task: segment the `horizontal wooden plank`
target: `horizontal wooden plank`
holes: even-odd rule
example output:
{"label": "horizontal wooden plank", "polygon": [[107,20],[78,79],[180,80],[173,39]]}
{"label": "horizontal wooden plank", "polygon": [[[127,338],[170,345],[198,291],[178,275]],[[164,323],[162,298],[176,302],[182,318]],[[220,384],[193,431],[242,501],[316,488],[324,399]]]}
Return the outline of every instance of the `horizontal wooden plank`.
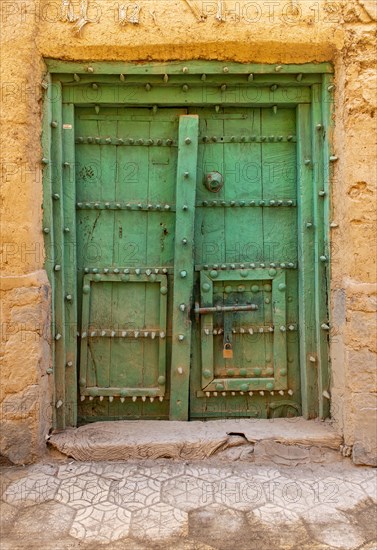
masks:
{"label": "horizontal wooden plank", "polygon": [[93,70],[93,73],[124,74],[176,74],[201,73],[214,74],[224,72],[224,74],[233,74],[254,73],[258,74],[279,73],[333,73],[334,69],[330,63],[320,63],[288,64],[284,65],[270,64],[245,63],[214,61],[180,61],[160,63],[161,62],[147,63],[135,63],[133,64],[115,61],[111,62],[102,61],[82,62],[65,61],[48,58],[44,60],[47,68],[51,73],[87,73]]}
{"label": "horizontal wooden plank", "polygon": [[311,89],[307,87],[279,87],[273,91],[269,87],[253,88],[249,86],[231,86],[224,92],[218,88],[205,86],[191,89],[185,92],[180,89],[173,89],[162,87],[152,87],[148,92],[144,87],[119,85],[115,86],[101,86],[98,94],[87,94],[88,90],[84,87],[65,87],[63,91],[63,102],[84,105],[92,104],[97,105],[162,105],[166,106],[185,105],[229,105],[264,106],[279,105],[293,107],[300,103],[311,103]]}
{"label": "horizontal wooden plank", "polygon": [[140,397],[144,396],[153,397],[161,397],[164,395],[164,391],[160,387],[148,388],[137,388],[97,387],[89,387],[85,388],[82,388],[80,392],[81,396],[88,396],[97,397],[101,396],[108,397]]}
{"label": "horizontal wooden plank", "polygon": [[185,75],[185,74],[168,76],[164,75],[148,75],[144,74],[136,75],[132,74],[124,75],[120,78],[120,74],[86,74],[69,73],[65,74],[53,74],[53,82],[60,82],[64,85],[76,86],[88,86],[89,89],[97,90],[100,86],[106,84],[110,85],[117,84],[121,82],[125,85],[132,85],[136,84],[143,85],[147,83],[166,87],[193,86],[204,85],[209,86],[214,85],[220,86],[225,85],[247,84],[255,87],[275,84],[285,86],[310,86],[316,84],[321,84],[323,77],[319,74],[311,74],[301,75],[298,79],[296,74],[256,74],[251,78],[249,74],[211,74],[203,76],[201,73]]}

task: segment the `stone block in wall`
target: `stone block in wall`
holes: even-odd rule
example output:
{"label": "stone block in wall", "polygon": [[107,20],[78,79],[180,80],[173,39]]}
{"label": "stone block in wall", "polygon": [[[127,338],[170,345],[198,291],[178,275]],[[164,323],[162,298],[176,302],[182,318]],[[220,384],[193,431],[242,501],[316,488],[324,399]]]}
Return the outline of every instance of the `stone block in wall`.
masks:
{"label": "stone block in wall", "polygon": [[0,421],[0,453],[15,464],[24,464],[32,462],[35,455],[33,452],[33,434],[38,428],[35,419],[29,417],[29,418],[13,420],[6,420],[2,418]]}
{"label": "stone block in wall", "polygon": [[377,394],[372,394],[361,393],[353,395],[354,428],[353,459],[355,464],[364,465],[377,466]]}
{"label": "stone block in wall", "polygon": [[377,355],[368,349],[364,348],[357,351],[351,350],[348,353],[347,362],[348,366],[347,377],[347,387],[349,391],[354,392],[374,393],[377,392]]}
{"label": "stone block in wall", "polygon": [[16,464],[32,462],[45,451],[45,437],[51,425],[52,384],[46,371],[51,366],[50,339],[50,291],[45,271],[38,271],[25,276],[1,277],[2,324],[1,328],[2,350],[0,412],[1,433],[0,438],[0,453]]}

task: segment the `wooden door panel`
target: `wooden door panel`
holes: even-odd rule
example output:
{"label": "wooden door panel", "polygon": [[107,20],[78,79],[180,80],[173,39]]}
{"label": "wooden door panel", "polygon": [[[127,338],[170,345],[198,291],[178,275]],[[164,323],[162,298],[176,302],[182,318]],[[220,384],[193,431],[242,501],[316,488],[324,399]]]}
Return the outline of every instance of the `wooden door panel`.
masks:
{"label": "wooden door panel", "polygon": [[[214,113],[207,109],[200,112],[199,158],[197,203],[195,260],[197,275],[196,286],[197,308],[237,306],[253,303],[258,307],[256,311],[219,312],[201,315],[197,324],[193,355],[191,399],[191,417],[253,416],[265,417],[270,414],[270,404],[276,412],[276,400],[292,401],[293,410],[300,411],[300,406],[292,396],[299,388],[298,344],[297,333],[298,316],[297,307],[297,259],[296,122],[295,109],[248,109],[226,108]],[[220,192],[214,194],[203,185],[206,174],[212,169],[223,173],[224,185]],[[223,359],[224,333],[229,334],[233,350],[233,359]]]}
{"label": "wooden door panel", "polygon": [[80,375],[80,418],[85,419],[122,417],[129,418],[166,418],[169,397],[171,344],[170,340],[171,322],[166,313],[172,310],[172,277],[174,254],[176,167],[177,163],[177,140],[179,116],[185,109],[138,109],[102,108],[99,112],[89,109],[78,109],[76,114],[78,283],[79,292],[78,309],[81,328]]}

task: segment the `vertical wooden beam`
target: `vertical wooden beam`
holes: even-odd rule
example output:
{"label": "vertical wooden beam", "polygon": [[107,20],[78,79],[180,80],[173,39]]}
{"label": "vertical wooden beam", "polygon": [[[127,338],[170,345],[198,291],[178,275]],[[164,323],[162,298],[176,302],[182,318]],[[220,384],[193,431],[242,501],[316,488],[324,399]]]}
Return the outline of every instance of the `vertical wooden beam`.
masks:
{"label": "vertical wooden beam", "polygon": [[320,328],[323,322],[329,321],[330,279],[331,272],[330,255],[330,240],[329,236],[330,224],[331,192],[330,186],[331,174],[330,162],[333,125],[332,113],[333,105],[333,75],[329,74],[322,77],[322,85],[321,90],[319,90],[321,103],[320,103],[323,127],[322,138],[322,142],[320,145],[320,151],[322,163],[321,168],[321,176],[323,179],[323,189],[324,194],[322,198],[322,245],[323,255],[328,259],[323,264],[321,279],[324,287],[319,289],[321,294],[321,301],[319,305],[319,325],[320,337],[319,341],[321,362],[319,372],[319,414],[320,418],[327,418],[330,414],[329,386],[330,384],[329,365],[329,333]]}
{"label": "vertical wooden beam", "polygon": [[54,235],[54,244],[55,258],[53,270],[54,284],[55,311],[53,331],[53,337],[55,341],[55,364],[54,368],[55,382],[55,409],[56,427],[61,428],[65,428],[65,345],[66,341],[65,332],[64,282],[64,250],[63,231],[64,225],[63,202],[62,159],[62,88],[61,83],[55,80],[54,87],[54,97],[52,101],[52,114],[53,124],[56,125],[54,132],[54,138],[52,142],[52,191]]}
{"label": "vertical wooden beam", "polygon": [[318,416],[318,392],[317,369],[311,358],[315,355],[316,348],[315,315],[315,304],[313,286],[315,273],[314,268],[314,226],[312,198],[312,174],[311,119],[310,104],[300,104],[297,108],[297,165],[298,187],[297,193],[298,207],[298,230],[299,262],[299,322],[301,383],[302,393],[302,413],[305,418],[314,418]]}
{"label": "vertical wooden beam", "polygon": [[196,182],[198,147],[199,119],[197,115],[184,115],[180,118],[179,129],[176,198],[176,218],[175,241],[173,310],[172,337],[172,360],[171,375],[170,420],[187,420],[189,412],[189,388],[191,344],[191,322],[189,316],[192,297],[194,274],[193,249],[195,212]]}
{"label": "vertical wooden beam", "polygon": [[[53,340],[54,334],[53,330],[55,317],[54,304],[55,285],[54,276],[54,240],[52,184],[52,166],[53,164],[51,139],[54,139],[53,133],[56,129],[55,124],[52,119],[53,88],[50,75],[46,75],[44,80],[48,85],[43,100],[42,139],[42,150],[43,160],[48,162],[44,165],[43,172],[43,224],[42,228],[44,236],[45,254],[45,269],[47,273],[51,289],[51,320],[50,335]],[[52,343],[51,350],[51,366],[54,370],[55,360],[55,347]],[[53,400],[55,403],[55,384],[53,390]],[[55,425],[55,409],[53,409],[53,422]]]}
{"label": "vertical wooden beam", "polygon": [[76,199],[75,176],[75,151],[74,128],[74,104],[63,104],[62,113],[63,132],[62,139],[63,155],[62,153],[63,211],[64,215],[63,222],[64,277],[64,288],[65,294],[64,298],[65,328],[65,420],[67,426],[75,426],[77,421],[77,314],[76,261],[76,213],[75,209]]}

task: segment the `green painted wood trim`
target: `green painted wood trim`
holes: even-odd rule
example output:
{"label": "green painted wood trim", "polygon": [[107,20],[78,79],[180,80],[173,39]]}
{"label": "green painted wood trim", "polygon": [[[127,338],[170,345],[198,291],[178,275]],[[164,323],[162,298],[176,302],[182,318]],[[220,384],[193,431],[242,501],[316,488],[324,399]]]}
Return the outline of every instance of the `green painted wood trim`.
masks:
{"label": "green painted wood trim", "polygon": [[314,265],[314,235],[313,202],[312,193],[308,192],[312,187],[312,164],[304,161],[311,160],[312,151],[311,142],[311,118],[310,105],[299,105],[297,109],[297,127],[298,141],[297,145],[298,223],[298,241],[300,264],[299,276],[298,280],[299,286],[299,321],[302,409],[303,417],[308,418],[316,418],[318,414],[318,391],[317,370],[314,362],[310,361],[310,357],[315,357],[316,351],[315,325],[317,321],[315,317],[314,288],[313,290],[315,272]]}
{"label": "green painted wood trim", "polygon": [[116,86],[112,85],[101,86],[101,92],[95,100],[89,100],[87,87],[72,87],[68,86],[63,88],[63,103],[74,103],[78,105],[134,105],[132,106],[162,104],[166,106],[173,106],[180,105],[184,106],[205,105],[230,105],[251,107],[256,106],[295,106],[299,103],[311,103],[311,87],[279,87],[273,91],[269,87],[231,86],[224,92],[218,87],[191,88],[186,92],[179,88],[158,86],[153,87],[148,91],[142,86],[131,85],[127,86],[121,84]]}
{"label": "green painted wood trim", "polygon": [[63,133],[62,139],[63,155],[63,176],[63,199],[64,219],[63,236],[64,258],[64,276],[66,341],[65,350],[66,354],[65,371],[65,413],[67,426],[75,426],[77,422],[77,304],[76,272],[77,268],[76,257],[76,218],[75,201],[76,197],[75,174],[75,150],[74,127],[74,104],[65,104],[62,111]]}
{"label": "green painted wood trim", "polygon": [[82,286],[82,299],[81,324],[80,337],[78,341],[80,345],[80,376],[79,380],[80,398],[84,395],[87,387],[88,354],[88,347],[87,343],[88,341],[87,337],[89,328],[91,295],[92,289],[93,276],[84,274]]}
{"label": "green painted wood trim", "polygon": [[[56,428],[65,428],[65,412],[66,398],[65,375],[65,367],[66,361],[65,357],[66,335],[65,305],[64,300],[64,274],[65,265],[63,231],[64,225],[63,198],[62,150],[63,152],[62,121],[62,105],[60,101],[55,101],[51,97],[52,105],[52,120],[55,126],[54,131],[54,138],[52,141],[52,185],[54,240],[55,260],[53,275],[54,279],[54,308],[55,312],[53,332],[55,352],[55,364],[54,368],[55,382],[55,390]],[[54,85],[54,94],[59,89]]]}
{"label": "green painted wood trim", "polygon": [[137,84],[142,85],[149,84],[166,88],[173,87],[177,88],[184,85],[206,87],[227,85],[231,86],[238,85],[257,88],[263,86],[276,84],[280,86],[295,87],[300,88],[322,83],[322,75],[314,73],[304,75],[300,81],[297,81],[295,74],[266,74],[256,75],[250,81],[247,74],[233,74],[231,75],[217,74],[208,75],[204,82],[200,74],[178,75],[173,75],[166,81],[162,75],[147,75],[143,74],[135,75],[127,75],[121,81],[118,74],[82,74],[77,82],[72,73],[60,74],[53,73],[52,77],[54,81],[60,82],[71,87],[85,87],[89,100],[94,101],[99,96],[103,85],[120,85],[124,87]]}
{"label": "green painted wood trim", "polygon": [[[54,236],[52,186],[52,166],[53,162],[52,153],[52,138],[51,133],[56,129],[52,125],[51,78],[49,74],[44,79],[48,86],[44,93],[43,100],[42,139],[42,158],[47,160],[48,164],[42,166],[43,188],[43,216],[42,229],[44,237],[45,255],[45,261],[44,266],[50,283],[51,291],[51,317],[52,321],[50,329],[52,339],[54,335],[53,329],[55,325],[55,302],[54,259]],[[55,364],[55,347],[53,343],[51,347],[51,367],[54,374]],[[53,425],[56,425],[56,409],[53,407]],[[53,385],[53,403],[56,403],[55,386],[55,382]]]}
{"label": "green painted wood trim", "polygon": [[[333,75],[324,75],[322,84],[321,95],[322,118],[325,130],[321,149],[323,169],[323,189],[325,193],[323,200],[323,247],[324,253],[328,259],[324,266],[325,271],[324,276],[324,283],[327,289],[322,288],[322,300],[320,308],[320,314],[322,319],[330,321],[329,301],[330,291],[331,269],[330,232],[331,192],[331,187],[332,173],[334,164],[329,160],[333,153],[332,149],[332,136],[334,127],[333,114],[334,102],[333,104],[334,82]],[[329,335],[327,332],[322,332],[320,341],[321,367],[319,374],[319,412],[320,418],[326,418],[330,416],[330,399],[324,395],[330,395]]]}
{"label": "green painted wood trim", "polygon": [[286,275],[285,271],[279,271],[272,281],[273,323],[274,327],[273,340],[274,374],[273,388],[267,385],[266,389],[271,390],[276,390],[287,389],[287,383],[288,379],[287,372],[287,361],[286,310]]}
{"label": "green painted wood trim", "polygon": [[[222,61],[180,61],[160,63],[160,62],[145,63],[141,62],[134,63],[116,62],[96,61],[78,62],[57,60],[49,58],[45,58],[45,63],[49,72],[54,73],[88,73],[101,74],[105,73],[110,74],[168,74],[166,75],[195,73],[216,74],[220,73],[229,74],[285,74],[300,73],[304,74],[309,73],[333,73],[334,69],[330,63],[281,64],[272,64],[242,63]],[[229,71],[224,71],[225,67]]]}
{"label": "green painted wood trim", "polygon": [[[213,341],[213,313],[201,315],[200,319],[201,335],[201,387],[204,388],[214,380],[214,364]],[[209,274],[201,270],[200,277],[200,307],[209,307],[213,306],[213,281],[209,278]],[[210,331],[207,336],[206,331]]]}
{"label": "green painted wood trim", "polygon": [[[172,326],[172,354],[170,416],[171,420],[187,420],[189,413],[189,386],[191,343],[191,322],[188,317],[192,300],[192,291],[194,279],[193,245],[194,235],[195,206],[198,147],[199,120],[198,115],[182,115],[179,121],[179,138],[176,193],[176,217],[174,267],[173,321]],[[183,312],[180,307],[183,303],[185,307]],[[187,240],[185,245],[183,239]]]}

